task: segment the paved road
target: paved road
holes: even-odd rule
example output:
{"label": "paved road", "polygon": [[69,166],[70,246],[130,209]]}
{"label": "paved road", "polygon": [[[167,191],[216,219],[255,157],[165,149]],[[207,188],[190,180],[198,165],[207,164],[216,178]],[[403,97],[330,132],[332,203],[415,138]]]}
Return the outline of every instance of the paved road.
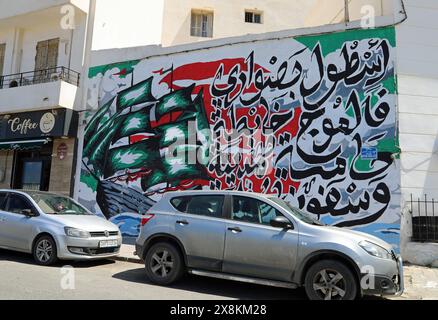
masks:
{"label": "paved road", "polygon": [[52,267],[43,267],[35,265],[30,255],[0,250],[0,299],[134,299],[170,299],[193,300],[202,299],[209,300],[232,299],[268,299],[279,300],[288,299],[299,300],[306,299],[303,290],[289,290],[200,277],[187,276],[176,285],[170,288],[151,285],[145,277],[142,265],[118,261],[104,261],[88,263],[80,262],[68,262],[75,269],[75,290],[62,290],[60,281],[68,285],[64,276],[61,272],[63,265],[62,263]]}

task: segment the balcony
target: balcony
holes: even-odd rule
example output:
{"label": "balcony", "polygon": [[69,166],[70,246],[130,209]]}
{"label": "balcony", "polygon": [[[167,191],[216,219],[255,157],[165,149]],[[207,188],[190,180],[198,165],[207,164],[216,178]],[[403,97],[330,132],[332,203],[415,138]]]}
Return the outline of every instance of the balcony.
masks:
{"label": "balcony", "polygon": [[76,86],[79,87],[80,77],[80,73],[64,67],[57,67],[41,70],[28,72],[15,74],[10,75],[0,76],[0,89],[7,88],[12,88],[43,83],[54,82],[61,80]]}
{"label": "balcony", "polygon": [[77,99],[77,94],[80,81],[80,73],[61,66],[43,70],[0,76],[0,113],[5,113],[29,111],[50,108],[61,108],[74,109],[75,100]]}

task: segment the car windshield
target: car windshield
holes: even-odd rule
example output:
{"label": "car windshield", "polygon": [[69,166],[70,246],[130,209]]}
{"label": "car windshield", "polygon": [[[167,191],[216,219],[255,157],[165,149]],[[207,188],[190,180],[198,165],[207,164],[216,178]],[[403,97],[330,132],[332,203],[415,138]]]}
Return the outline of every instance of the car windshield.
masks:
{"label": "car windshield", "polygon": [[47,214],[66,215],[90,215],[91,213],[68,197],[50,194],[38,193],[28,193],[31,197],[37,204],[42,211]]}
{"label": "car windshield", "polygon": [[295,217],[304,222],[309,224],[320,225],[320,226],[325,225],[325,224],[316,219],[315,219],[306,213],[292,206],[287,202],[283,200],[276,197],[269,197],[269,199],[273,201],[279,205],[290,213]]}

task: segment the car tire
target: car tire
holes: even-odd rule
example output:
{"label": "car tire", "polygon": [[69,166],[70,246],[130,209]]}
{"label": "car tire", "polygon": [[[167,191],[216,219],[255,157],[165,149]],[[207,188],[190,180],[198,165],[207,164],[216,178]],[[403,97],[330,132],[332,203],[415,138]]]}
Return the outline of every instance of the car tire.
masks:
{"label": "car tire", "polygon": [[53,265],[58,259],[57,254],[57,248],[56,243],[52,237],[47,235],[45,235],[36,239],[34,243],[33,250],[32,249],[34,259],[37,264],[45,266]]}
{"label": "car tire", "polygon": [[164,242],[159,242],[161,243],[154,244],[148,251],[145,257],[145,268],[148,279],[153,283],[160,285],[169,285],[179,280],[184,273],[184,261],[179,249],[172,244]]}
{"label": "car tire", "polygon": [[358,290],[358,286],[354,275],[346,265],[336,260],[322,260],[312,265],[307,272],[305,278],[305,290],[307,295],[310,300],[353,300],[356,298]]}

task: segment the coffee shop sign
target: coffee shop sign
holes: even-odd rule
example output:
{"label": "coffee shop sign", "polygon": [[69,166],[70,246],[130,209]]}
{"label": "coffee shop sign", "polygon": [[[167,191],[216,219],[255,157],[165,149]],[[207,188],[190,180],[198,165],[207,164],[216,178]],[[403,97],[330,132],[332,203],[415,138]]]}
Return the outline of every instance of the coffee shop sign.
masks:
{"label": "coffee shop sign", "polygon": [[40,123],[35,122],[28,118],[22,120],[22,118],[18,117],[8,120],[8,125],[10,126],[10,130],[15,133],[19,133],[22,135],[26,135],[29,131],[34,130],[39,128],[43,133],[48,133],[54,128],[55,122],[55,116],[51,113],[45,113],[41,118]]}

